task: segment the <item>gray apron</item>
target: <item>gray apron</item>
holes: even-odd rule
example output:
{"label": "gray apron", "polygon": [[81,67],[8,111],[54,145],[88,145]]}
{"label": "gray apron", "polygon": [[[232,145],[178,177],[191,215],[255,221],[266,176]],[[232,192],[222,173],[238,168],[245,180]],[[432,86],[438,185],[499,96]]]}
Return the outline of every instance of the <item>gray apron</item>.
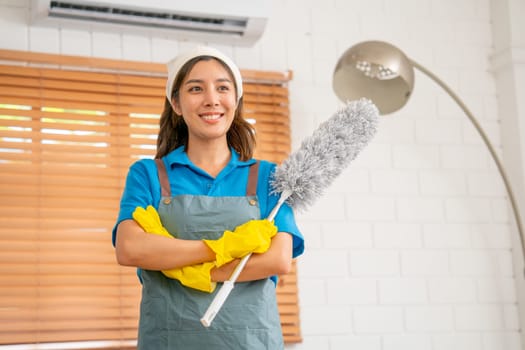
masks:
{"label": "gray apron", "polygon": [[[223,349],[276,350],[284,348],[274,284],[270,279],[237,283],[220,311],[209,328],[203,326],[199,321],[222,284],[218,283],[215,293],[207,293],[185,287],[177,280],[167,278],[159,271],[143,270],[141,274],[143,286],[139,325],[138,350],[186,350]],[[187,195],[172,196],[164,163],[160,160],[156,160],[162,192],[162,197],[158,210],[163,224],[173,236],[184,239],[218,239],[226,229],[230,230],[249,220],[261,218],[256,194],[258,163],[251,165],[246,197],[218,197]]]}

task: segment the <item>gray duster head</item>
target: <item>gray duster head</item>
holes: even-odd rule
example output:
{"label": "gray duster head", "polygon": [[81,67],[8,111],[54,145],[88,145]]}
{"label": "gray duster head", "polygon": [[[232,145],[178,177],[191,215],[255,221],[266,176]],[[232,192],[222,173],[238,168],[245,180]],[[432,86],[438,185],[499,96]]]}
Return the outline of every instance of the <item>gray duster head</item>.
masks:
{"label": "gray duster head", "polygon": [[379,113],[377,107],[370,101],[365,99],[351,101],[318,127],[311,136],[304,139],[299,149],[291,154],[282,164],[277,167],[271,181],[271,186],[274,193],[286,193],[290,194],[286,202],[295,209],[304,209],[313,203],[369,142],[376,133]]}

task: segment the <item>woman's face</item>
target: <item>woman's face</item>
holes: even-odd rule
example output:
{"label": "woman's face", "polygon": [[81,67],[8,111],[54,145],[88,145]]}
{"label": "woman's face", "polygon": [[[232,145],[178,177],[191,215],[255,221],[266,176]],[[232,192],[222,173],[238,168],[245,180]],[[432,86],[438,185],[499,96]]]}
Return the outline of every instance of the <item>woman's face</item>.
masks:
{"label": "woman's face", "polygon": [[214,59],[204,61],[203,60],[196,63],[180,85],[178,100],[172,100],[174,110],[177,114],[182,116],[188,128],[189,140],[199,139],[201,141],[207,141],[222,138],[226,139],[226,134],[232,123],[237,105],[236,92],[233,78],[220,62]]}

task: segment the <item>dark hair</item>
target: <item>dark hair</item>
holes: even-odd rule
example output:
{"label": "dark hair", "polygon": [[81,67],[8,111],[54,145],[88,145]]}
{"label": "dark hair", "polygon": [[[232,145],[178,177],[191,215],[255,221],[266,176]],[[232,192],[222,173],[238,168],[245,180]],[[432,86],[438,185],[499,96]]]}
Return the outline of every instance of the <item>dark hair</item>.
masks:
{"label": "dark hair", "polygon": [[[187,126],[182,116],[176,114],[172,107],[168,99],[166,97],[163,111],[161,115],[159,125],[160,127],[157,142],[157,147],[156,158],[161,158],[177,148],[183,145],[187,148],[188,142],[188,131]],[[252,125],[245,120],[242,113],[243,99],[242,96],[238,102],[233,121],[227,133],[227,141],[229,146],[234,148],[239,154],[241,160],[245,161],[252,158],[255,147],[255,131]],[[233,78],[233,75],[229,67],[219,59],[211,56],[200,56],[192,59],[185,63],[178,73],[174,81],[172,97],[178,101],[179,97],[179,90],[182,83],[186,76],[197,62],[205,60],[206,61],[214,59],[221,63]],[[233,79],[235,86],[235,91],[237,91],[235,79]]]}

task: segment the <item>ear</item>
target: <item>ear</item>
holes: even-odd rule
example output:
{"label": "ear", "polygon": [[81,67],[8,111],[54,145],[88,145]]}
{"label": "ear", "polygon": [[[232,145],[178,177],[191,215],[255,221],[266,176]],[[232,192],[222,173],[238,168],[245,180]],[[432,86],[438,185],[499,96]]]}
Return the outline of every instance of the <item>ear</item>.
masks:
{"label": "ear", "polygon": [[175,98],[172,98],[170,102],[173,110],[177,115],[182,115],[182,112],[180,106],[178,102]]}

